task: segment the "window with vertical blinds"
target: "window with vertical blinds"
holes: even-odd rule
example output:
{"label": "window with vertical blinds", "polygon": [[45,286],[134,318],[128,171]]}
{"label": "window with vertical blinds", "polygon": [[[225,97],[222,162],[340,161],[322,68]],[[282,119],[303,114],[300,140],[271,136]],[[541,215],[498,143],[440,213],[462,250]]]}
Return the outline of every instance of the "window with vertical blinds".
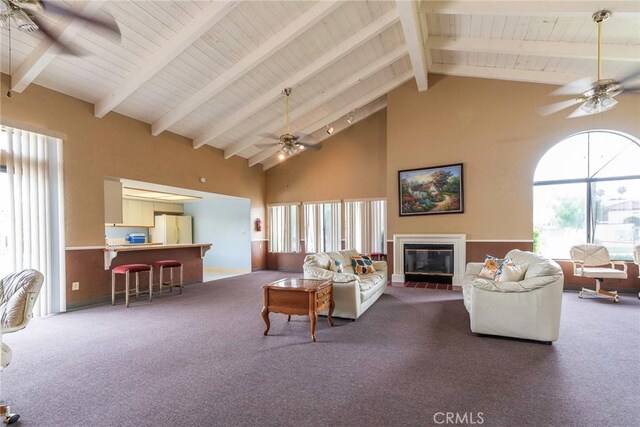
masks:
{"label": "window with vertical blinds", "polygon": [[335,202],[309,203],[304,203],[305,245],[305,249],[307,253],[312,253],[341,250],[341,231],[342,227],[341,208],[341,203],[338,201]]}
{"label": "window with vertical blinds", "polygon": [[347,249],[355,249],[361,253],[386,253],[386,200],[355,200],[355,201],[344,201],[345,221],[345,245]]}
{"label": "window with vertical blinds", "polygon": [[297,252],[300,250],[299,243],[300,240],[298,227],[299,221],[299,204],[284,204],[282,205],[268,205],[268,228],[269,252]]}

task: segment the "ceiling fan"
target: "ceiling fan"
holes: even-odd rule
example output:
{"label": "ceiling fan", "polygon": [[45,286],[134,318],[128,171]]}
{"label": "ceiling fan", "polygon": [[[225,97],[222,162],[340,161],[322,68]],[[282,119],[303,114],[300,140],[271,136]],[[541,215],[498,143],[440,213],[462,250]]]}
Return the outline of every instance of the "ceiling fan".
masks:
{"label": "ceiling fan", "polygon": [[48,15],[56,15],[65,17],[71,19],[77,19],[82,21],[99,29],[105,30],[109,35],[114,35],[119,39],[120,35],[120,31],[116,22],[114,19],[102,19],[83,14],[68,8],[60,6],[55,1],[49,0],[0,0],[0,28],[6,29],[10,30],[12,23],[18,30],[29,33],[30,32],[41,31],[43,35],[54,43],[61,47],[64,52],[76,55],[82,55],[81,51],[59,40],[58,35],[45,26],[45,17]]}
{"label": "ceiling fan", "polygon": [[593,82],[591,76],[568,84],[554,91],[551,95],[579,95],[578,97],[558,102],[542,107],[537,111],[544,116],[552,114],[578,104],[583,104],[566,117],[571,118],[600,113],[608,110],[617,104],[615,97],[624,91],[629,92],[640,92],[640,84],[630,85],[628,84],[640,76],[640,70],[636,70],[631,74],[619,80],[613,79],[602,79],[601,70],[602,61],[601,57],[602,41],[602,23],[611,16],[611,12],[607,10],[599,10],[592,15],[592,19],[598,25],[597,56],[597,80]]}
{"label": "ceiling fan", "polygon": [[285,125],[286,133],[279,136],[272,134],[263,134],[264,137],[277,140],[272,143],[257,144],[256,146],[260,148],[265,148],[272,147],[275,145],[280,147],[278,156],[282,161],[285,157],[293,155],[306,148],[319,149],[319,145],[306,145],[301,143],[302,140],[309,138],[309,135],[302,134],[294,135],[290,133],[289,112],[289,100],[292,90],[291,88],[285,88],[282,93],[285,97]]}

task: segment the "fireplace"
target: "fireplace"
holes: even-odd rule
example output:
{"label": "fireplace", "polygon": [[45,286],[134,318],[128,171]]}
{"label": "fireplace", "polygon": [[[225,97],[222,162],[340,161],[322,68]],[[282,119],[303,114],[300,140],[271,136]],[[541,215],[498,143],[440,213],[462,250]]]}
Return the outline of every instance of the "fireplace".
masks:
{"label": "fireplace", "polygon": [[[392,283],[403,283],[407,281],[415,281],[426,280],[434,282],[441,280],[453,284],[454,289],[460,289],[464,276],[466,261],[466,234],[395,234],[393,238],[394,246]],[[408,254],[408,265],[404,262]],[[419,253],[418,248],[427,250]],[[418,278],[415,276],[428,276]],[[409,250],[407,255],[405,248]]]}
{"label": "fireplace", "polygon": [[411,281],[452,284],[454,268],[454,248],[453,244],[404,244],[404,272],[406,281]]}

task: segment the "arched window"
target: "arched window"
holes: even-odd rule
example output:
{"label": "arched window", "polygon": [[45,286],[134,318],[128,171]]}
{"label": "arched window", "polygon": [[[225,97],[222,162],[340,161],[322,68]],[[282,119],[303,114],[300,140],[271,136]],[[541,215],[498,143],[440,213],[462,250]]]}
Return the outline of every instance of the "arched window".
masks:
{"label": "arched window", "polygon": [[634,246],[640,244],[640,143],[630,136],[610,131],[591,131],[573,135],[553,146],[541,159],[536,169],[534,179],[534,244],[537,251],[547,256],[558,259],[568,259],[570,246],[587,242],[601,244],[607,247],[612,259],[631,260]]}

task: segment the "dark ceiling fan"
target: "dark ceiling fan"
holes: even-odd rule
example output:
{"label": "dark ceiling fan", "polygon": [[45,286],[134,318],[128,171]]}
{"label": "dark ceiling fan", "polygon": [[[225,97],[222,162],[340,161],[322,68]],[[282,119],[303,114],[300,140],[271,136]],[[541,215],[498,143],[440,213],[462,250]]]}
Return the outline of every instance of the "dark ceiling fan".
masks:
{"label": "dark ceiling fan", "polygon": [[55,15],[65,17],[69,19],[78,19],[97,29],[105,30],[107,34],[116,36],[119,40],[120,35],[120,31],[115,19],[111,18],[107,19],[102,19],[87,15],[59,5],[58,2],[50,0],[0,0],[0,28],[9,29],[12,25],[21,31],[29,33],[39,31],[54,43],[61,47],[63,52],[81,56],[81,51],[60,40],[57,34],[47,27],[45,17],[51,15]]}
{"label": "dark ceiling fan", "polygon": [[597,79],[594,83],[589,77],[570,83],[553,92],[552,95],[579,95],[574,98],[554,103],[541,108],[537,111],[544,116],[552,114],[578,104],[582,104],[567,117],[571,118],[600,113],[609,110],[617,104],[615,97],[623,92],[640,92],[640,84],[630,84],[640,76],[640,69],[621,79],[603,79],[601,73],[602,62],[601,58],[602,42],[602,23],[611,16],[611,12],[607,10],[599,10],[591,16],[598,28],[597,55]]}

